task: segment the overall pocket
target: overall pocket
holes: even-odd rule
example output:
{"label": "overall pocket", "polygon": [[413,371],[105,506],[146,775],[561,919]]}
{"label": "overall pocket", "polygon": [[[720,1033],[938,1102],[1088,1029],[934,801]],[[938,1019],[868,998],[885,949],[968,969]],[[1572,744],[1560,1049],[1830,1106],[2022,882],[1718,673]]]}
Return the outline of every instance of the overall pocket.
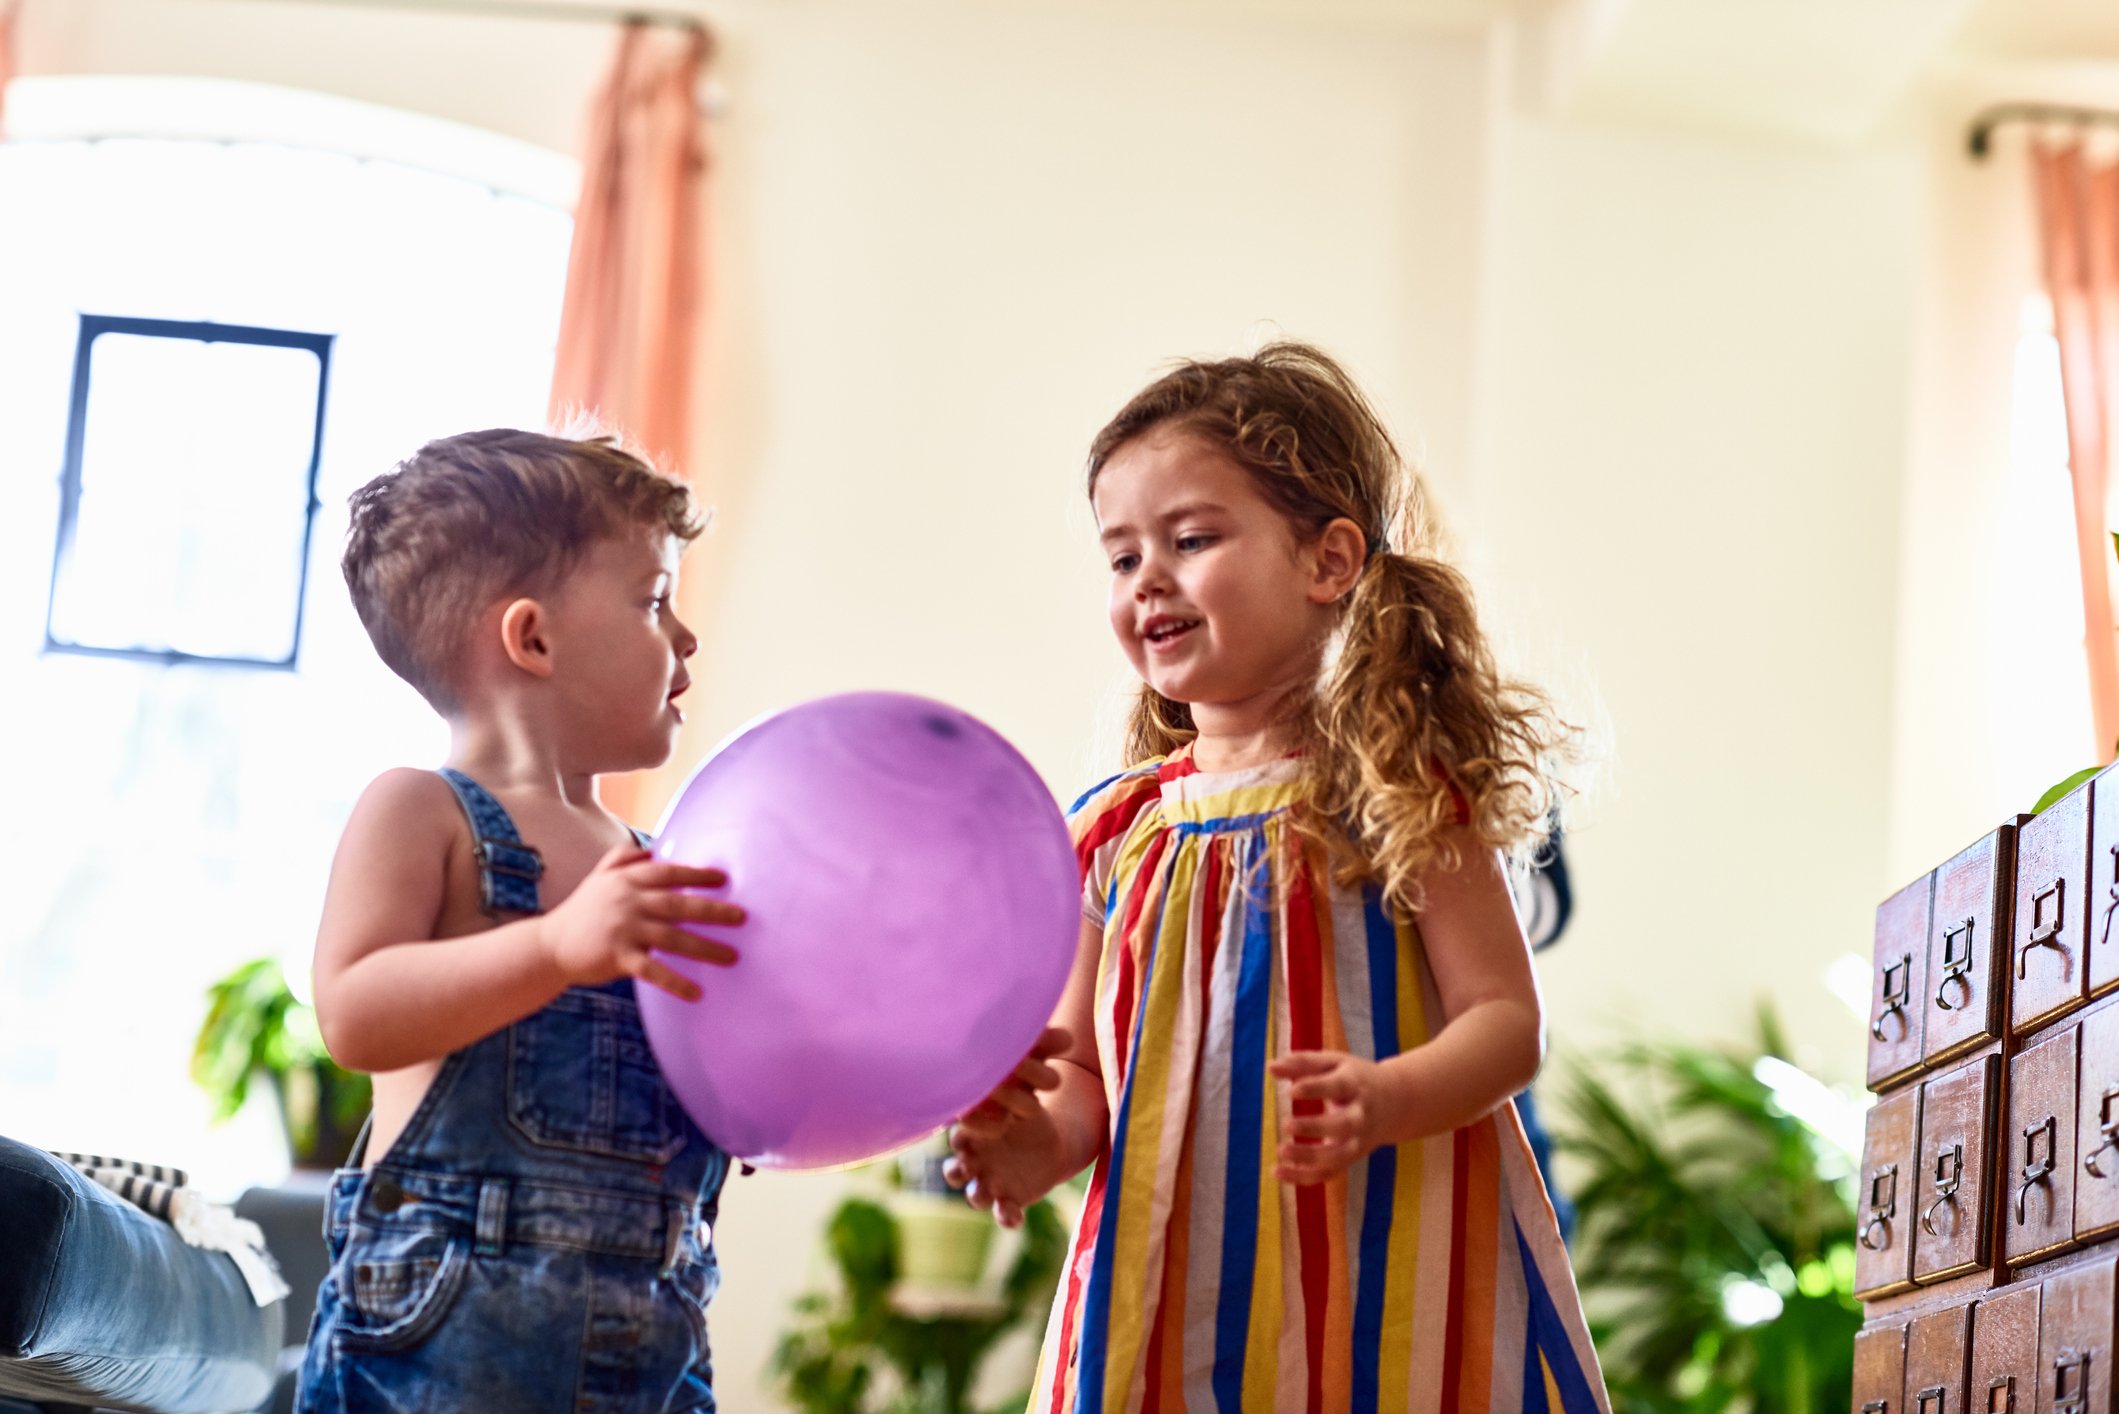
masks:
{"label": "overall pocket", "polygon": [[409,1350],[430,1336],[448,1312],[462,1286],[469,1263],[469,1238],[438,1231],[413,1228],[380,1230],[363,1228],[355,1230],[330,1275],[338,1299],[337,1335],[347,1349],[392,1353]]}
{"label": "overall pocket", "polygon": [[507,1102],[510,1124],[530,1142],[542,1146],[655,1164],[667,1163],[685,1146],[681,1111],[656,1068],[632,996],[576,987],[510,1028],[508,1042]]}

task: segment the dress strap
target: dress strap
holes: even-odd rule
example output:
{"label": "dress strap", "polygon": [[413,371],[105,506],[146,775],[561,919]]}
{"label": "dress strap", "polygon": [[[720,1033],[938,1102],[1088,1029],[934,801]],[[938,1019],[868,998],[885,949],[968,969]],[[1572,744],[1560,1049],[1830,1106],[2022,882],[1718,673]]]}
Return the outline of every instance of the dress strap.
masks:
{"label": "dress strap", "polygon": [[539,851],[523,842],[511,818],[498,800],[463,772],[444,767],[438,772],[451,788],[467,818],[473,835],[475,856],[481,872],[481,909],[490,917],[504,912],[533,914],[542,912],[538,883],[545,868]]}

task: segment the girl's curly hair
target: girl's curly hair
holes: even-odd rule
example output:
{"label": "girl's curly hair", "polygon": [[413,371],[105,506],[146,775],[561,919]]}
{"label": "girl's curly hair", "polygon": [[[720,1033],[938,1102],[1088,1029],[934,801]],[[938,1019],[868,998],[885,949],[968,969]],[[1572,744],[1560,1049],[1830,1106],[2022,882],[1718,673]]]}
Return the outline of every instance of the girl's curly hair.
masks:
{"label": "girl's curly hair", "polygon": [[[1540,690],[1500,674],[1479,625],[1467,579],[1436,555],[1437,538],[1420,481],[1405,465],[1377,415],[1344,369],[1312,345],[1281,340],[1246,358],[1183,362],[1135,396],[1094,438],[1086,467],[1089,493],[1112,454],[1153,428],[1173,428],[1203,439],[1232,458],[1301,533],[1315,534],[1341,516],[1363,529],[1368,554],[1312,693],[1296,706],[1295,724],[1314,779],[1313,809],[1301,813],[1301,828],[1325,847],[1341,882],[1374,881],[1393,905],[1410,913],[1421,906],[1419,881],[1426,868],[1458,863],[1448,828],[1462,820],[1478,844],[1516,851],[1543,839],[1555,791],[1548,767],[1571,734]],[[1189,709],[1143,685],[1131,712],[1125,745],[1129,764],[1172,752],[1197,735]]]}

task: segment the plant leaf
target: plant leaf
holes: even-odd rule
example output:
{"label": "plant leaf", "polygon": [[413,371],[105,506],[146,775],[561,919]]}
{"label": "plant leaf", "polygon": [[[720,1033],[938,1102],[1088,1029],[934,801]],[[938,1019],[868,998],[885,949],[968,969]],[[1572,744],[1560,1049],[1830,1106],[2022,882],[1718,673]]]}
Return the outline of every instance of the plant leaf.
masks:
{"label": "plant leaf", "polygon": [[2040,814],[2069,794],[2079,786],[2097,775],[2102,768],[2098,766],[2091,766],[2074,773],[2052,787],[2040,796],[2031,813]]}

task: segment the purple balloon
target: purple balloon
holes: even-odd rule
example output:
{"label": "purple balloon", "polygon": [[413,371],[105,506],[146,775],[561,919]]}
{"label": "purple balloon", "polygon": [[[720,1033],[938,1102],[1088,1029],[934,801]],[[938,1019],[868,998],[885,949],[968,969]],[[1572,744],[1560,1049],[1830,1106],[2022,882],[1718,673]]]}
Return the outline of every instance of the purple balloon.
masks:
{"label": "purple balloon", "polygon": [[794,1171],[845,1166],[901,1148],[947,1124],[1006,1077],[1038,1038],[1067,980],[1079,931],[1079,874],[1063,818],[1038,774],[998,733],[965,712],[918,696],[873,691],[820,699],[756,721],[723,743],[694,773],[667,814],[653,849],[659,857],[726,871],[748,918],[739,928],[694,930],[732,943],[740,959],[727,968],[661,955],[704,989],[696,1004],[644,983],[637,988],[645,1031],[666,1080],[695,1123],[727,1153],[757,1165]]}

